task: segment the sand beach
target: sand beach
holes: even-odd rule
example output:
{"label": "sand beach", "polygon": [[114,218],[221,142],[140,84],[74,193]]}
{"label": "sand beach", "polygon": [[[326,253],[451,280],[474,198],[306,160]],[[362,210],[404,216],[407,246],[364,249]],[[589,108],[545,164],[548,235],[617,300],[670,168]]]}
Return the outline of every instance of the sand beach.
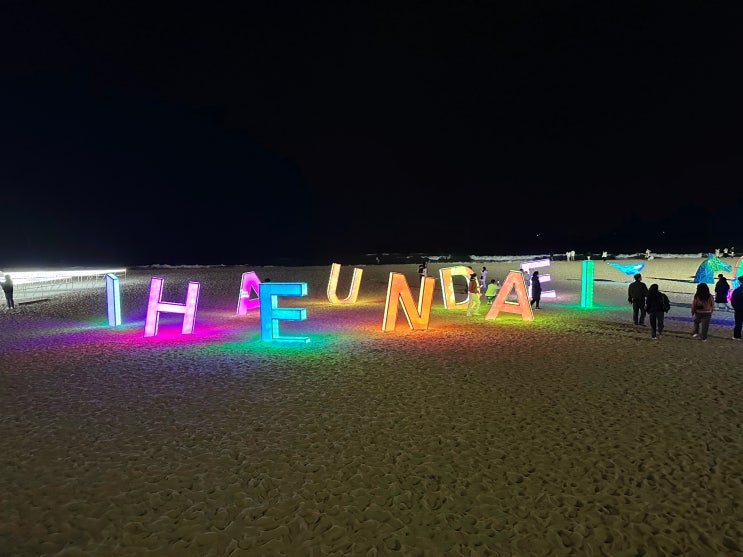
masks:
{"label": "sand beach", "polygon": [[[514,556],[743,556],[743,343],[732,340],[733,312],[715,311],[707,343],[691,337],[690,303],[699,259],[654,259],[641,271],[646,284],[657,283],[673,302],[661,340],[651,341],[649,327],[634,326],[626,294],[630,278],[602,261],[595,261],[594,308],[579,307],[581,261],[556,261],[543,270],[553,278],[542,287],[556,291],[530,322],[508,313],[490,320],[443,308],[441,290],[435,292],[429,329],[412,331],[400,313],[394,333],[381,330],[389,273],[402,272],[417,294],[417,265],[365,265],[357,304],[332,305],[325,294],[331,265],[308,267],[215,267],[130,269],[121,281],[122,326],[107,326],[104,284],[62,292],[0,314],[0,557],[80,556]],[[258,311],[235,315],[241,275],[248,270],[274,282],[307,282],[308,296],[281,302],[306,309],[307,320],[282,324],[282,331],[309,336],[308,344],[283,345],[261,341]],[[158,337],[142,336],[151,276],[165,278],[163,300],[183,302],[188,280],[202,283],[194,334],[181,336],[178,316],[163,316]],[[485,261],[490,277],[502,280],[519,262]],[[337,292],[348,291],[353,265],[342,266]],[[432,277],[444,265],[431,262]]]}

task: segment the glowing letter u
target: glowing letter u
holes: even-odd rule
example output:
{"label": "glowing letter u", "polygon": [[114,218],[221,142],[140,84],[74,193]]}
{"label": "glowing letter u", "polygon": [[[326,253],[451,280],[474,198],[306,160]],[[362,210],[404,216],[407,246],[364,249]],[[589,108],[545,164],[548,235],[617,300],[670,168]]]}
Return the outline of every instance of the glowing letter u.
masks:
{"label": "glowing letter u", "polygon": [[160,312],[184,314],[184,318],[182,328],[182,334],[189,334],[193,333],[196,309],[200,287],[200,282],[189,282],[188,285],[186,304],[163,302],[161,300],[164,279],[159,277],[152,277],[151,280],[147,314],[145,324],[145,332],[144,336],[148,337],[157,335]]}
{"label": "glowing letter u", "polygon": [[341,300],[336,295],[338,279],[340,271],[341,265],[334,262],[331,267],[331,271],[327,288],[327,295],[331,304],[354,304],[357,299],[361,278],[364,270],[360,268],[354,268],[349,295],[345,299]]}

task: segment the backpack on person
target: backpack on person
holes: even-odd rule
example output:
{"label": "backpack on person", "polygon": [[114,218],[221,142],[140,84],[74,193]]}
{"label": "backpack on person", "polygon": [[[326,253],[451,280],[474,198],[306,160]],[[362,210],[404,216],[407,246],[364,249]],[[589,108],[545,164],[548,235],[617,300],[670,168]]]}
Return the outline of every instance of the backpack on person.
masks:
{"label": "backpack on person", "polygon": [[670,310],[671,306],[670,301],[666,294],[662,293],[661,292],[662,304],[662,308],[664,313],[668,312]]}

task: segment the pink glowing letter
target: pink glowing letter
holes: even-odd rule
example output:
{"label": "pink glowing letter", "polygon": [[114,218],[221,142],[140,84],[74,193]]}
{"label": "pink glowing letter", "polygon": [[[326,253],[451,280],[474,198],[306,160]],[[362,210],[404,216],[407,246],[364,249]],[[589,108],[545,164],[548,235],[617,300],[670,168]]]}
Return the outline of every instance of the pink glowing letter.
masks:
{"label": "pink glowing letter", "polygon": [[453,267],[443,268],[439,270],[440,276],[444,308],[449,309],[457,307],[466,308],[469,301],[469,291],[464,301],[456,302],[454,293],[453,276],[461,276],[465,277],[465,285],[469,284],[469,278],[473,271],[469,266],[457,266]]}
{"label": "pink glowing letter", "polygon": [[394,331],[396,323],[398,304],[398,298],[402,303],[403,311],[411,329],[427,329],[429,320],[432,301],[435,285],[435,277],[422,277],[417,309],[413,300],[411,292],[404,275],[399,273],[390,273],[386,302],[382,326],[383,332]]}
{"label": "pink glowing letter", "polygon": [[[500,311],[501,312],[520,314],[524,320],[533,321],[534,317],[527,293],[523,275],[521,272],[512,270],[508,274],[491,307],[484,319],[495,319]],[[511,292],[514,288],[518,302],[507,301],[507,297]]]}
{"label": "pink glowing letter", "polygon": [[[240,316],[245,314],[250,310],[259,308],[260,301],[259,298],[259,289],[261,282],[255,272],[244,272],[242,276],[236,315]],[[251,294],[251,288],[256,297],[250,298]]]}
{"label": "pink glowing letter", "polygon": [[161,299],[164,279],[159,277],[152,277],[151,280],[147,314],[145,324],[145,337],[149,337],[157,335],[160,312],[184,314],[184,318],[182,328],[182,334],[189,334],[193,333],[197,303],[200,287],[200,282],[188,282],[187,297],[185,304],[162,302]]}
{"label": "pink glowing letter", "polygon": [[361,268],[354,268],[349,295],[345,299],[341,300],[336,295],[337,286],[341,265],[333,262],[331,269],[327,290],[327,295],[331,304],[354,304],[357,299],[361,279],[363,271]]}

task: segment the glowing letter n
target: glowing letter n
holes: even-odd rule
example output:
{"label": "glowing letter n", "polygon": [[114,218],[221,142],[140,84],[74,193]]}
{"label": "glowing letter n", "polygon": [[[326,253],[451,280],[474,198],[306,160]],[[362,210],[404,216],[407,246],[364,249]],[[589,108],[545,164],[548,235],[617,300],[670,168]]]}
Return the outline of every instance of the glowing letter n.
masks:
{"label": "glowing letter n", "polygon": [[309,337],[297,337],[281,336],[279,330],[279,320],[306,320],[306,308],[278,308],[278,296],[307,296],[307,283],[279,283],[267,282],[260,285],[259,297],[260,301],[260,315],[261,337],[262,341],[294,342],[310,343]]}
{"label": "glowing letter n", "polygon": [[200,287],[200,282],[188,282],[186,304],[163,302],[161,300],[164,279],[159,277],[152,277],[151,280],[147,314],[145,324],[145,332],[144,336],[148,337],[157,335],[160,314],[161,312],[183,314],[184,318],[182,328],[182,334],[189,334],[193,333],[196,309]]}
{"label": "glowing letter n", "polygon": [[105,277],[106,285],[108,324],[112,327],[121,325],[121,307],[119,281],[118,277],[111,273],[106,273]]}
{"label": "glowing letter n", "polygon": [[[241,285],[239,295],[236,315],[239,316],[244,315],[250,310],[259,308],[259,289],[261,282],[255,272],[247,272],[242,274]],[[255,298],[250,298],[251,290],[255,293]]]}
{"label": "glowing letter n", "polygon": [[338,279],[340,271],[341,265],[334,262],[331,267],[331,271],[327,288],[327,295],[331,304],[354,304],[357,299],[361,279],[363,271],[361,268],[354,268],[349,295],[345,299],[341,300],[336,295]]}
{"label": "glowing letter n", "polygon": [[[526,290],[523,274],[521,272],[512,270],[508,274],[491,307],[484,319],[495,319],[500,311],[504,312],[520,314],[524,320],[533,321],[533,313]],[[506,301],[512,289],[516,291],[517,302]]]}
{"label": "glowing letter n", "polygon": [[411,329],[427,329],[430,316],[430,312],[435,285],[435,277],[422,277],[417,309],[413,300],[411,292],[404,275],[399,273],[390,273],[386,302],[382,326],[383,332],[394,331],[397,317],[398,299],[402,302],[403,311]]}

